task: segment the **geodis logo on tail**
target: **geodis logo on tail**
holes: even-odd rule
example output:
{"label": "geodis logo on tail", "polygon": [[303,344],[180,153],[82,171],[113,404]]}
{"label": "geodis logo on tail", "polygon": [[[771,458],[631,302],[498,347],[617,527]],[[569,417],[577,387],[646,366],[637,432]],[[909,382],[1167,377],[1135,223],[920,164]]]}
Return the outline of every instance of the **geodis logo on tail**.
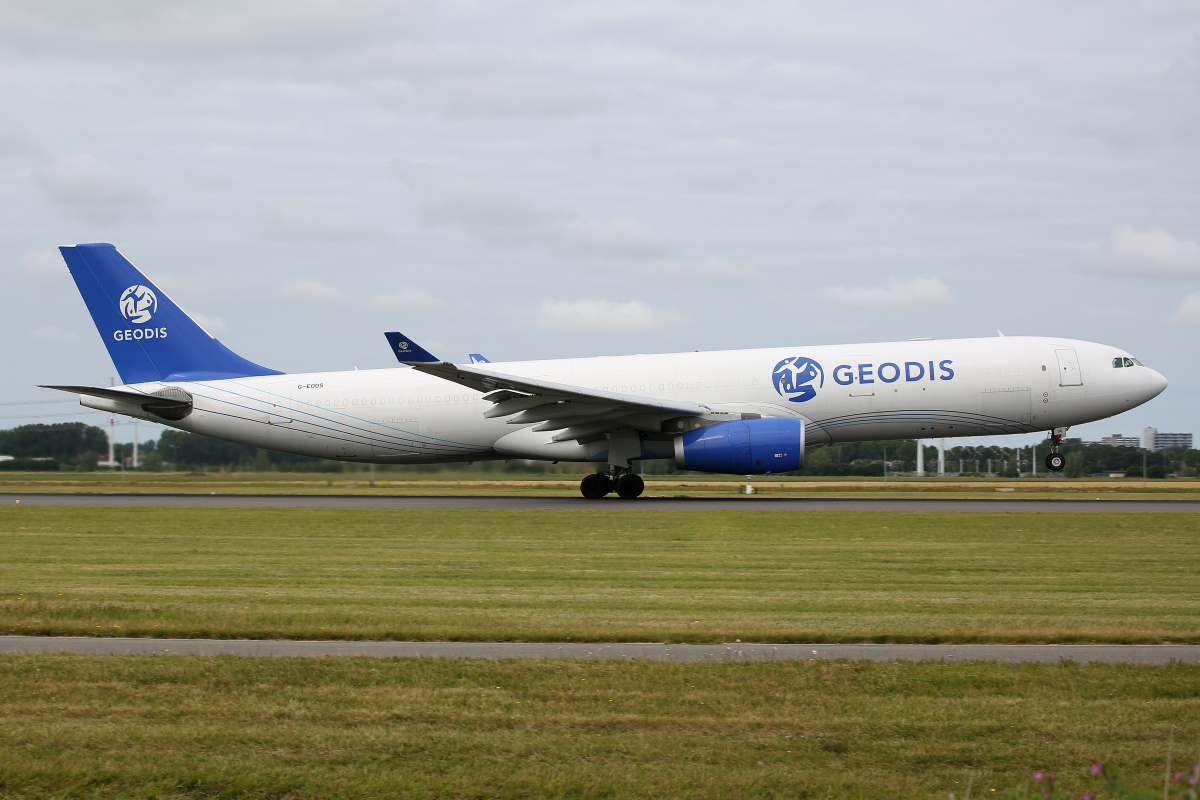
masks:
{"label": "geodis logo on tail", "polygon": [[821,365],[817,362],[803,356],[796,356],[781,360],[774,368],[772,375],[773,382],[777,392],[792,402],[806,402],[816,396],[816,389],[823,386],[824,374]]}
{"label": "geodis logo on tail", "polygon": [[[150,288],[142,285],[133,285],[124,290],[119,298],[118,305],[122,316],[135,325],[141,325],[150,321],[157,310],[157,297]],[[164,327],[152,328],[137,328],[130,330],[116,330],[113,337],[118,341],[166,338],[168,330]]]}

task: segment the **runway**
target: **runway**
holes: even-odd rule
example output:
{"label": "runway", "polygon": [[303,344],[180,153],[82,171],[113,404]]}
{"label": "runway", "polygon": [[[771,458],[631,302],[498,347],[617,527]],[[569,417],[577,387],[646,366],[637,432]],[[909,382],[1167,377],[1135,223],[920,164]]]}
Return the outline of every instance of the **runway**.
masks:
{"label": "runway", "polygon": [[1029,499],[843,498],[791,498],[747,497],[705,498],[645,497],[630,501],[612,497],[596,500],[574,497],[382,495],[258,495],[26,493],[0,493],[0,505],[255,508],[438,509],[526,510],[697,511],[770,510],[1010,512],[1175,512],[1200,513],[1200,500],[1160,500],[1100,499]]}
{"label": "runway", "polygon": [[760,644],[740,643],[713,645],[646,643],[521,643],[235,640],[0,636],[0,653],[65,653],[99,655],[161,655],[286,657],[358,656],[362,657],[407,658],[646,660],[691,663],[815,660],[908,661],[1038,663],[1058,662],[1143,664],[1200,663],[1200,645],[1025,645],[839,644]]}

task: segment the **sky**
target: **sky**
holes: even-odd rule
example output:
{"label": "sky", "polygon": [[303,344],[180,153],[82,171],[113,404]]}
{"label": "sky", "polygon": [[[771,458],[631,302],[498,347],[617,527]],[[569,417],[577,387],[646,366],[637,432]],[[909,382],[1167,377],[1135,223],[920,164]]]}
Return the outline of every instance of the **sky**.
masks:
{"label": "sky", "polygon": [[44,383],[107,385],[116,372],[56,250],[57,244],[110,241],[224,343],[254,362],[291,372],[394,366],[381,331],[397,329],[443,358],[463,361],[471,351],[499,360],[1022,334],[1080,338],[1124,347],[1172,381],[1163,396],[1120,417],[1072,429],[1086,439],[1144,428],[1198,433],[1200,296],[1200,4],[1188,2],[743,2],[329,2],[0,1],[0,275],[4,296],[0,429],[30,422],[107,420],[35,386]]}

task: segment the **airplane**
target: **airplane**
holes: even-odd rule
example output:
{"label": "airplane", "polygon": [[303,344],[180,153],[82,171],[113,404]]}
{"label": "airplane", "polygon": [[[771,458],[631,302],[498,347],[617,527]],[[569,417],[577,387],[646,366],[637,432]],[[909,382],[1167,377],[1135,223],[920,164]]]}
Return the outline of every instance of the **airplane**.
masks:
{"label": "airplane", "polygon": [[513,459],[594,463],[599,468],[579,485],[584,497],[636,499],[645,490],[634,463],[646,459],[673,459],[679,469],[747,476],[802,469],[806,447],[839,442],[1050,432],[1051,451],[1044,462],[1051,471],[1063,470],[1062,439],[1069,427],[1119,414],[1153,399],[1167,387],[1167,378],[1118,347],[1064,338],[1021,336],[810,346],[492,363],[474,353],[469,364],[445,362],[397,331],[384,334],[400,366],[388,369],[289,374],[253,363],[226,348],[108,243],[90,243],[59,248],[124,384],[119,387],[45,386],[79,395],[83,406],[154,422],[218,439],[310,457],[363,463],[406,464]]}

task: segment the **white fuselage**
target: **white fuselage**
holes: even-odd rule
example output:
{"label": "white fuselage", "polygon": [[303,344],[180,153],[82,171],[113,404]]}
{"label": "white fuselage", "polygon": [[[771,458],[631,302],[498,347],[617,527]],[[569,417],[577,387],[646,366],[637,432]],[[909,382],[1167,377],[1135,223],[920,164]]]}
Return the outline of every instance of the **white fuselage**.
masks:
{"label": "white fuselage", "polygon": [[[803,418],[807,443],[991,435],[1053,430],[1109,417],[1146,402],[1165,389],[1166,379],[1149,367],[1113,368],[1113,359],[1130,356],[1116,347],[1074,340],[1033,337],[1007,337],[644,355],[483,364],[498,373],[663,399],[694,401],[719,414],[754,414]],[[483,416],[491,404],[477,392],[406,367],[392,369],[276,375],[211,381],[140,384],[129,388],[149,393],[172,385],[194,396],[194,412],[173,427],[220,439],[312,457],[387,463],[419,463],[509,458],[539,458],[549,460],[603,460],[604,443],[551,442],[552,433]],[[821,371],[802,394],[779,388],[776,365],[799,354]],[[666,456],[670,447],[649,447],[642,457]]]}

